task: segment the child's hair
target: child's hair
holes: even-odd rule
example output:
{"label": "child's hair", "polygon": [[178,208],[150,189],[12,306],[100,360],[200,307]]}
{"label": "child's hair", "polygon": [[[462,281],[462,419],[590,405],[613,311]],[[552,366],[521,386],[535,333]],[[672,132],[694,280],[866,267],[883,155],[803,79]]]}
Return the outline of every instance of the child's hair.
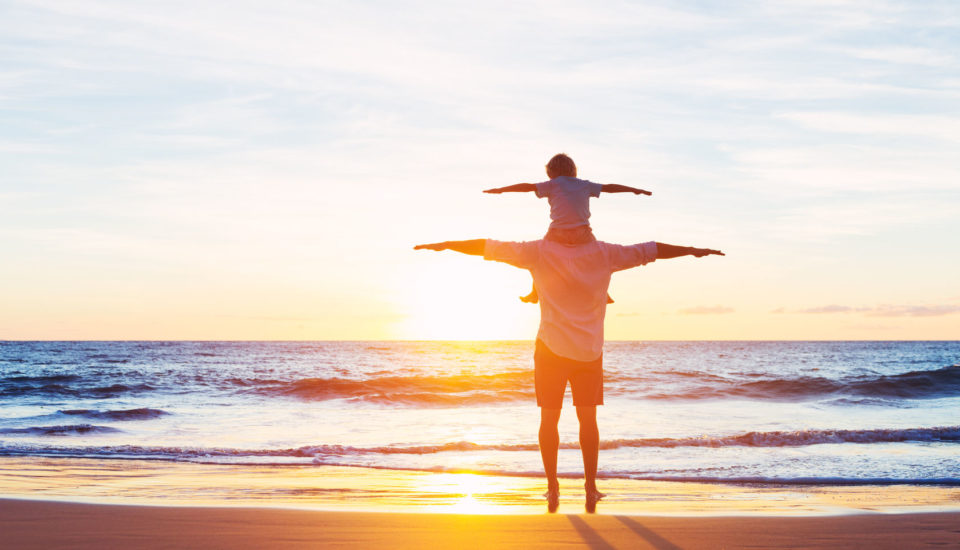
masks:
{"label": "child's hair", "polygon": [[577,173],[577,169],[575,163],[569,156],[564,153],[560,153],[552,157],[546,166],[547,172],[555,177],[563,176],[576,177]]}

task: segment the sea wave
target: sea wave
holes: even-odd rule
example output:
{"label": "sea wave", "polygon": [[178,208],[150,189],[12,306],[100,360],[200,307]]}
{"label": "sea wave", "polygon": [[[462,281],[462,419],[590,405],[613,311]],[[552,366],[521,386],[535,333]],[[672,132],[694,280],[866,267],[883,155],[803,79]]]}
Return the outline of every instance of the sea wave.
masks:
{"label": "sea wave", "polygon": [[601,449],[612,449],[624,447],[659,447],[663,448],[686,447],[720,447],[737,446],[760,447],[790,447],[823,444],[857,443],[862,444],[912,442],[960,442],[960,426],[946,427],[918,428],[905,429],[819,430],[752,432],[729,436],[714,437],[626,439],[601,442]]}
{"label": "sea wave", "polygon": [[24,383],[4,384],[0,387],[0,397],[43,396],[84,398],[100,399],[114,397],[121,395],[148,392],[157,388],[144,383],[138,384],[123,384],[119,383],[101,386],[72,386],[57,382],[49,383],[41,381]]}
{"label": "sea wave", "polygon": [[[360,455],[419,455],[449,452],[502,451],[508,452],[539,451],[538,443],[483,444],[466,441],[457,441],[437,445],[360,447],[331,444],[312,445],[279,449],[252,449],[144,446],[127,445],[94,447],[18,446],[0,446],[0,454],[48,454],[74,456],[114,456],[173,459],[265,457],[312,458],[321,460]],[[602,441],[599,447],[604,450],[627,448],[726,447],[791,447],[824,444],[853,443],[858,444],[916,442],[960,443],[960,426],[902,429],[846,430],[824,430],[752,432],[729,436],[682,438],[643,438]],[[84,424],[72,426],[50,426],[0,430],[0,433],[46,435],[57,435],[71,433],[103,433],[120,431],[109,427]],[[564,442],[559,447],[563,449],[579,449],[577,442]]]}
{"label": "sea wave", "polygon": [[88,359],[96,360],[102,363],[115,364],[122,364],[129,363],[130,359],[126,358],[116,359],[114,356],[106,354],[99,353],[97,354],[92,354],[88,356]]}
{"label": "sea wave", "polygon": [[60,414],[95,419],[120,421],[131,420],[148,420],[171,414],[168,412],[160,409],[144,408],[136,408],[138,409],[114,410],[95,410],[83,409],[61,410],[57,412]]}
{"label": "sea wave", "polygon": [[[881,486],[902,485],[943,486],[960,487],[960,477],[905,478],[885,477],[845,477],[833,476],[811,477],[741,476],[707,476],[694,473],[687,475],[653,474],[646,472],[600,472],[596,475],[598,479],[626,479],[644,481],[661,481],[682,483],[725,484],[760,486],[863,486],[877,485]],[[342,466],[347,466],[383,470],[425,471],[440,473],[471,473],[471,474],[542,478],[543,471],[514,471],[486,468],[474,469],[452,468],[440,466],[423,469],[373,465],[354,465],[346,463]],[[572,473],[558,472],[558,478],[581,479],[581,473]],[[321,465],[336,465],[324,461]]]}
{"label": "sea wave", "polygon": [[[543,478],[542,470],[512,470],[493,467],[470,468],[438,466],[420,467],[359,462],[348,456],[311,454],[314,448],[306,447],[294,450],[296,455],[287,454],[291,450],[277,450],[241,451],[222,449],[192,449],[130,446],[77,448],[73,447],[46,447],[41,453],[37,447],[0,445],[0,456],[33,456],[66,457],[129,460],[154,460],[202,464],[263,467],[310,466],[322,467],[337,466],[383,470],[395,470],[442,473],[465,473],[519,477]],[[693,471],[683,474],[667,472],[652,472],[644,471],[598,471],[598,479],[624,479],[690,483],[729,484],[761,486],[850,486],[889,485],[960,486],[960,477],[950,476],[922,477],[880,477],[806,476],[802,477],[782,476],[737,476],[705,475],[701,472]],[[583,475],[578,472],[560,472],[557,477],[577,479]]]}
{"label": "sea wave", "polygon": [[[0,397],[70,397],[82,399],[99,399],[153,392],[204,393],[212,391],[314,401],[339,399],[388,405],[421,407],[474,405],[529,400],[535,395],[533,369],[525,368],[493,373],[419,374],[383,370],[360,377],[342,376],[298,378],[243,376],[230,376],[213,369],[190,374],[171,369],[165,372],[101,370],[92,375],[54,373],[0,377]],[[898,374],[868,374],[835,377],[751,372],[708,373],[695,370],[651,370],[611,367],[604,373],[606,394],[612,397],[660,400],[743,399],[794,401],[831,398],[837,406],[845,404],[838,399],[853,398],[873,405],[896,404],[906,400],[960,397],[960,366],[955,364],[937,369],[911,371]]]}
{"label": "sea wave", "polygon": [[7,435],[30,435],[51,436],[84,435],[110,433],[118,433],[122,430],[106,426],[100,426],[88,424],[79,424],[77,425],[35,426],[23,428],[6,428],[0,429],[0,434]]}
{"label": "sea wave", "polygon": [[[762,379],[722,376],[690,371],[657,372],[637,374],[612,371],[604,373],[607,394],[640,398],[681,400],[698,399],[739,398],[781,400],[797,400],[846,395],[873,399],[877,403],[906,399],[924,399],[960,396],[960,367],[953,365],[939,369],[909,372],[895,375],[864,375],[837,379],[824,377],[803,377]],[[534,392],[532,371],[512,371],[498,374],[431,376],[387,376],[364,379],[334,378],[309,378],[290,381],[245,379],[230,379],[230,383],[247,391],[263,395],[294,397],[307,400],[348,399],[384,403],[420,405],[489,403],[533,398]],[[665,386],[673,391],[661,391]]]}
{"label": "sea wave", "polygon": [[4,383],[37,384],[44,384],[70,382],[81,380],[80,375],[68,374],[57,374],[55,375],[50,375],[32,376],[22,375],[7,377],[0,380]]}
{"label": "sea wave", "polygon": [[931,485],[955,487],[960,486],[960,478],[954,477],[910,478],[884,477],[773,477],[756,476],[732,477],[691,475],[685,476],[637,474],[626,473],[615,473],[604,475],[597,475],[597,477],[632,479],[643,481],[671,481],[683,483],[717,483],[743,485],[801,485],[834,486],[885,485]]}
{"label": "sea wave", "polygon": [[[600,448],[606,450],[633,447],[674,448],[679,447],[727,447],[736,446],[759,447],[789,447],[822,444],[857,443],[861,444],[911,442],[960,442],[960,426],[902,429],[774,431],[766,432],[750,432],[729,436],[709,436],[686,438],[642,438],[601,441]],[[319,454],[332,455],[355,454],[430,454],[444,452],[485,451],[538,451],[538,443],[500,444],[483,444],[461,441],[438,445],[362,447],[330,446],[306,447],[295,450],[299,453],[315,451]],[[574,441],[560,444],[562,449],[579,449],[579,444]]]}
{"label": "sea wave", "polygon": [[759,399],[802,399],[836,395],[852,395],[865,397],[895,399],[924,399],[960,396],[960,367],[952,365],[935,370],[915,371],[893,375],[865,375],[835,379],[820,377],[779,378],[747,381],[732,380],[716,381],[711,384],[699,385],[681,392],[662,392],[648,394],[644,397],[655,399],[696,399],[729,397]]}
{"label": "sea wave", "polygon": [[329,378],[308,378],[291,381],[234,379],[233,383],[252,393],[270,396],[286,396],[309,400],[350,399],[382,403],[425,405],[445,405],[485,403],[534,397],[533,373],[526,371],[483,375],[419,376],[386,376],[367,379]]}
{"label": "sea wave", "polygon": [[630,474],[616,474],[598,475],[598,477],[631,479],[636,480],[684,482],[689,483],[712,483],[746,485],[830,486],[909,485],[938,486],[960,486],[960,477],[915,478],[867,477],[862,478],[840,477],[770,477],[754,476],[738,477],[704,476],[693,475],[685,476]]}

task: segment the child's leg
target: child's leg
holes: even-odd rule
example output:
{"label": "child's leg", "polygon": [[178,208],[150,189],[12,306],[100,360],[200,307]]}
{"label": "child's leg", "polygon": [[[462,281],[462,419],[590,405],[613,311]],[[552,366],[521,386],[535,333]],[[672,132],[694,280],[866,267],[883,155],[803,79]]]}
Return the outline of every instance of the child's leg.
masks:
{"label": "child's leg", "polygon": [[539,298],[537,290],[534,284],[530,293],[526,296],[521,296],[520,300],[525,303],[530,303],[534,304],[538,303]]}

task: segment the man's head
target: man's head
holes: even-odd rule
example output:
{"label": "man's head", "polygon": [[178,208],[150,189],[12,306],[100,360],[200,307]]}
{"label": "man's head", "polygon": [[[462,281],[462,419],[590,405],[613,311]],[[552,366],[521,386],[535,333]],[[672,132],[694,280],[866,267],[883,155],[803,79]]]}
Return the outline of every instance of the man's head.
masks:
{"label": "man's head", "polygon": [[546,170],[547,174],[550,179],[563,176],[576,177],[577,173],[577,169],[575,163],[570,157],[563,153],[561,153],[552,157],[546,166]]}

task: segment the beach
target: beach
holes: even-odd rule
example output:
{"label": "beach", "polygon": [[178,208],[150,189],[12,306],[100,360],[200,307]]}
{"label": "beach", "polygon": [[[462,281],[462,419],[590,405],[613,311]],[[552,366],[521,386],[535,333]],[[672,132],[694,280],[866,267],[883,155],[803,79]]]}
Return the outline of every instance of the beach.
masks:
{"label": "beach", "polygon": [[11,548],[425,548],[713,548],[909,548],[960,544],[960,487],[909,486],[781,487],[602,479],[599,486],[608,494],[592,516],[584,513],[581,479],[562,479],[560,513],[546,514],[540,478],[336,467],[217,465],[158,461],[28,457],[2,457],[0,461],[0,523],[4,544]]}
{"label": "beach", "polygon": [[539,516],[323,512],[273,509],[122,506],[7,500],[0,500],[0,521],[5,545],[11,548],[144,548],[390,548],[394,549],[447,548],[545,549],[550,548],[629,549],[764,548],[846,548],[895,549],[960,545],[960,514],[952,513],[785,518],[781,517],[706,517],[692,518],[595,515],[545,515]]}
{"label": "beach", "polygon": [[612,342],[605,350],[605,404],[598,412],[601,435],[599,489],[607,494],[593,515],[586,514],[575,415],[567,402],[560,424],[560,508],[548,515],[542,494],[546,488],[536,440],[538,412],[532,398],[531,342],[1,342],[0,490],[3,544],[13,548],[188,548],[192,547],[455,548],[896,548],[960,544],[960,483],[956,408],[960,400],[960,342]]}

